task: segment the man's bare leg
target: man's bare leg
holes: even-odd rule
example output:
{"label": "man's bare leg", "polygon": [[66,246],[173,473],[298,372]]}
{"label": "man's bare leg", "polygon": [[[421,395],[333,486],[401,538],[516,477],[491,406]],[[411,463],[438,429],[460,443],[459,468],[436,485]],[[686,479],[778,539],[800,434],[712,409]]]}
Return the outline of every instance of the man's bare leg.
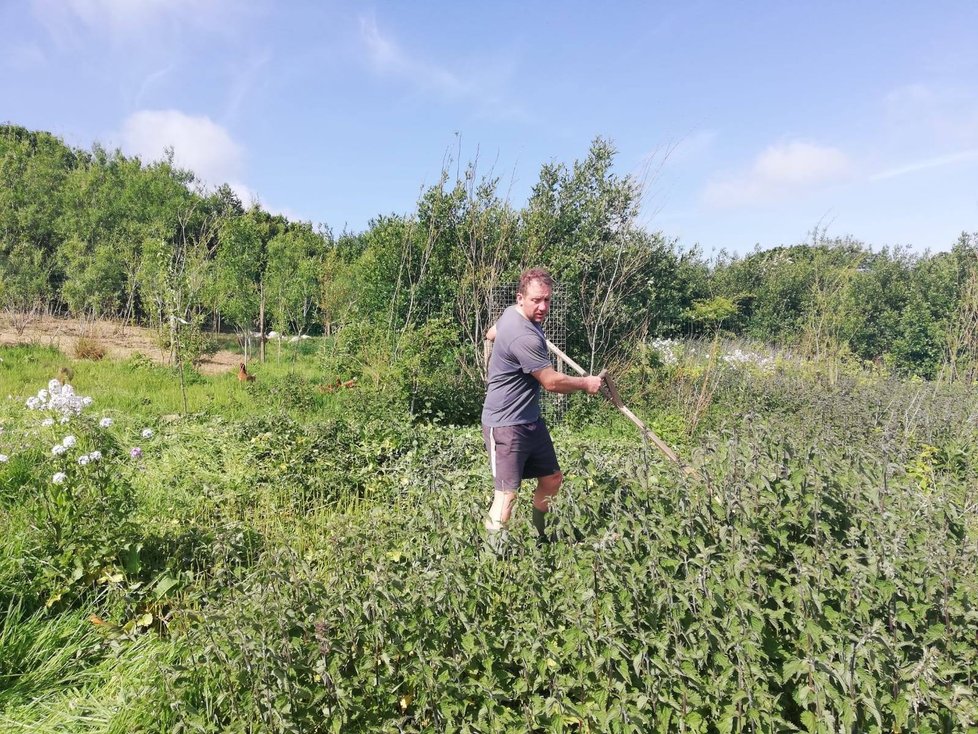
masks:
{"label": "man's bare leg", "polygon": [[539,478],[533,498],[533,523],[541,540],[547,540],[545,529],[546,521],[546,515],[549,511],[551,499],[556,496],[562,483],[563,475],[559,471],[554,474]]}
{"label": "man's bare leg", "polygon": [[492,504],[489,511],[489,517],[486,523],[486,528],[491,531],[495,531],[502,530],[510,519],[517,495],[515,491],[506,492],[495,490]]}

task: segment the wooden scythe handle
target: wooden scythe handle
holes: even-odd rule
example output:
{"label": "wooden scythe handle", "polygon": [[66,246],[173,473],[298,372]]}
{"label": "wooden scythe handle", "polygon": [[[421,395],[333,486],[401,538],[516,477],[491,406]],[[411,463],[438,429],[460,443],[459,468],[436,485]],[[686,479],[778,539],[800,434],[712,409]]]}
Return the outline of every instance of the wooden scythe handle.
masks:
{"label": "wooden scythe handle", "polygon": [[[687,475],[698,476],[694,469],[683,464],[676,453],[637,417],[622,401],[612,377],[605,369],[598,376],[602,378],[603,383],[602,392],[632,423],[636,425],[646,438],[650,441],[671,461],[681,467]],[[585,370],[551,342],[547,340],[548,349],[582,377],[588,375]]]}

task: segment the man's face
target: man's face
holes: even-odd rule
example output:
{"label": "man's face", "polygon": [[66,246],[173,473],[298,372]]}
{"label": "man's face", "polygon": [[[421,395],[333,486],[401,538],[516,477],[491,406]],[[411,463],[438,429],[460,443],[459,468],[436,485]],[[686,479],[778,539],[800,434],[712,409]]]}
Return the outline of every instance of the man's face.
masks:
{"label": "man's face", "polygon": [[526,292],[517,294],[517,306],[528,320],[538,324],[542,324],[549,310],[551,301],[551,288],[542,282],[534,280],[527,285]]}

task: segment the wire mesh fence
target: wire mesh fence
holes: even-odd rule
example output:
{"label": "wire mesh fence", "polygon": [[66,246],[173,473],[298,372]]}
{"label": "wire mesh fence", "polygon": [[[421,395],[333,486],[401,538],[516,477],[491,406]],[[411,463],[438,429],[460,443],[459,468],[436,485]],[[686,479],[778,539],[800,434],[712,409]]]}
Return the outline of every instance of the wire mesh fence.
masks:
{"label": "wire mesh fence", "polygon": [[[547,339],[560,349],[566,352],[567,346],[567,329],[566,306],[560,297],[559,285],[555,284],[552,293],[552,298],[549,312],[543,326]],[[549,423],[554,424],[562,420],[567,409],[567,396],[543,391],[541,398],[541,407],[545,420]],[[517,283],[496,286],[492,292],[492,305],[491,322],[495,323],[507,307],[516,303]],[[550,354],[551,361],[557,371],[563,373],[564,369],[563,363]]]}

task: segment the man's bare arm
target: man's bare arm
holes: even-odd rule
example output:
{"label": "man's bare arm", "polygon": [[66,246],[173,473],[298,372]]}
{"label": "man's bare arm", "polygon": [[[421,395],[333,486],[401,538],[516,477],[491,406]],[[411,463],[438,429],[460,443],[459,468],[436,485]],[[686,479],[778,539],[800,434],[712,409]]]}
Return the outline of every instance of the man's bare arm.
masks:
{"label": "man's bare arm", "polygon": [[485,335],[485,341],[494,341],[496,337],[496,326],[494,323],[487,331]]}
{"label": "man's bare arm", "polygon": [[600,390],[602,383],[601,377],[591,376],[576,377],[557,372],[552,366],[531,373],[547,391],[562,394],[570,394],[581,391],[591,394],[595,394]]}

